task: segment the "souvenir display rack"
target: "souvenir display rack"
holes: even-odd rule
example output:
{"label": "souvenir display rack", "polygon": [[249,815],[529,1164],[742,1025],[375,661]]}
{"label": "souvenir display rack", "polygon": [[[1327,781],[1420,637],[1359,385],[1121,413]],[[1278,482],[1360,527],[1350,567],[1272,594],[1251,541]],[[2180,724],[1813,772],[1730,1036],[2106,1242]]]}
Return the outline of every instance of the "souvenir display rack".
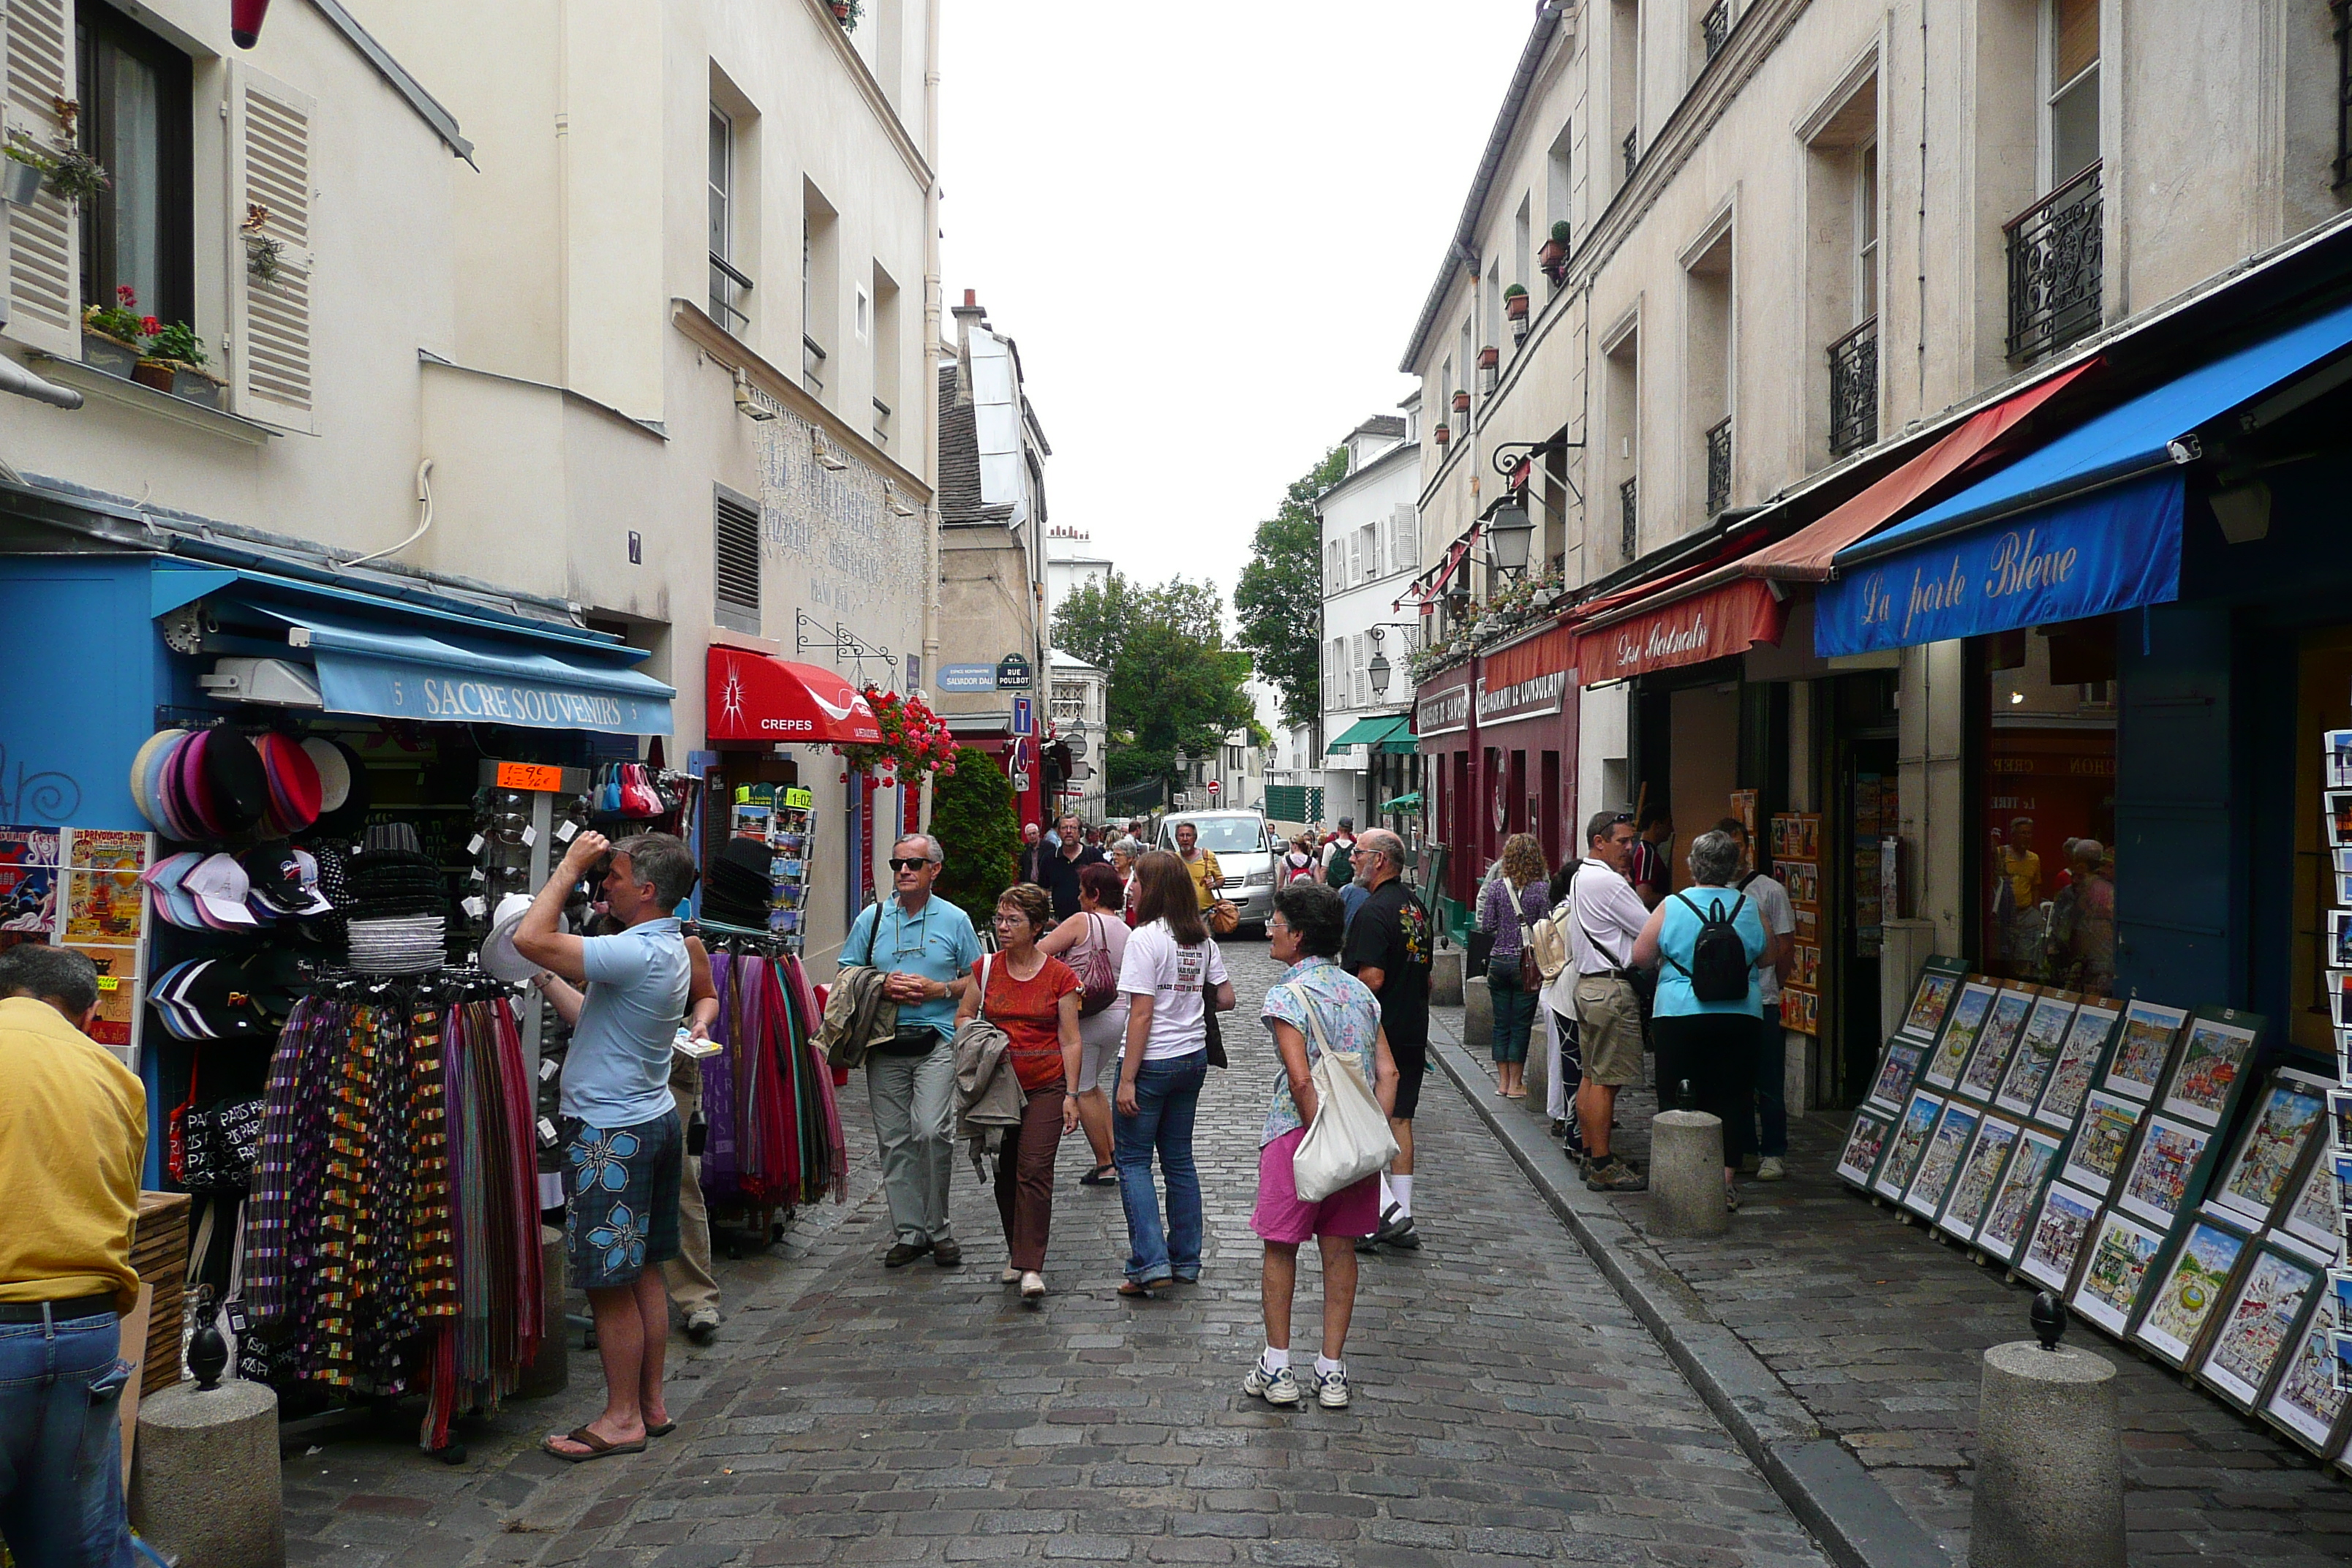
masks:
{"label": "souvenir display rack", "polygon": [[[733,794],[730,836],[757,841],[768,847],[768,896],[764,934],[774,938],[782,952],[796,957],[803,951],[806,912],[818,831],[814,793],[802,786],[754,784],[739,786]],[[753,928],[727,922],[722,928],[732,932],[750,932]]]}
{"label": "souvenir display rack", "polygon": [[1769,827],[1770,871],[1787,889],[1795,923],[1790,973],[1781,986],[1781,1019],[1784,1028],[1809,1036],[1820,1035],[1821,936],[1821,859],[1823,828],[1821,815],[1812,813],[1784,813],[1772,816]]}

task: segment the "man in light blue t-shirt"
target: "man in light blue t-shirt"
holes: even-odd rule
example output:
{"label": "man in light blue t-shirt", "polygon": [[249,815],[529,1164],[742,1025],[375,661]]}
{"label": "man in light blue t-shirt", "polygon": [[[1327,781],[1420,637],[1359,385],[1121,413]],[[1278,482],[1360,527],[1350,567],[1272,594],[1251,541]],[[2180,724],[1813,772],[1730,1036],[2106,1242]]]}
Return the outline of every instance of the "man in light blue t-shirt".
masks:
{"label": "man in light blue t-shirt", "polygon": [[[604,1412],[568,1435],[551,1435],[541,1446],[554,1457],[572,1462],[645,1449],[646,1439],[671,1427],[661,1385],[669,1315],[659,1264],[680,1255],[678,1201],[684,1139],[667,1087],[674,1038],[686,1011],[691,967],[675,908],[698,880],[690,850],[674,836],[646,833],[613,844],[593,831],[579,834],[515,931],[516,952],[556,976],[585,988],[560,1083],[571,1278],[589,1295],[608,1386]],[[609,911],[625,929],[617,935],[583,938],[559,931],[561,911],[572,889],[602,864],[600,891]]]}
{"label": "man in light blue t-shirt", "polygon": [[961,1265],[961,1247],[952,1236],[949,1212],[956,1087],[952,1042],[959,989],[982,952],[971,921],[961,908],[931,892],[944,859],[937,839],[919,833],[898,840],[892,849],[893,899],[867,908],[855,920],[838,959],[841,964],[887,971],[887,993],[898,1005],[896,1036],[870,1046],[865,1068],[896,1241],[882,1259],[887,1268],[900,1268],[929,1253],[940,1268]]}

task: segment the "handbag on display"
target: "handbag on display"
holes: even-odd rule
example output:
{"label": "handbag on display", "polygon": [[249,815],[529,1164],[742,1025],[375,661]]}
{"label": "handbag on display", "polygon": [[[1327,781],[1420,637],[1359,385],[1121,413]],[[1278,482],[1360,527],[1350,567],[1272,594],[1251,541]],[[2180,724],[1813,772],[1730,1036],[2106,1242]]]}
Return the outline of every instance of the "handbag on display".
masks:
{"label": "handbag on display", "polygon": [[1318,1101],[1315,1117],[1293,1154],[1294,1189],[1301,1202],[1317,1203],[1385,1168],[1400,1151],[1387,1119],[1367,1083],[1360,1053],[1335,1052],[1326,1039],[1314,1001],[1301,991],[1303,1007],[1318,1055],[1310,1073]]}
{"label": "handbag on display", "polygon": [[1094,937],[1088,952],[1081,961],[1076,973],[1082,987],[1080,1016],[1090,1016],[1105,1011],[1117,1000],[1118,975],[1117,966],[1113,964],[1101,933],[1101,916],[1088,914]]}

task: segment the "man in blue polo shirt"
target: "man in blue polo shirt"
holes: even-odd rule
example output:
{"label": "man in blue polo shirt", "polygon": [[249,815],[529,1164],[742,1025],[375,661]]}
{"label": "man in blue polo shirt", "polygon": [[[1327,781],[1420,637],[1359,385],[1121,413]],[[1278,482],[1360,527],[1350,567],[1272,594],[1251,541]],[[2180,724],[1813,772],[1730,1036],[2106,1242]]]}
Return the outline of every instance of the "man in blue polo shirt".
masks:
{"label": "man in blue polo shirt", "polygon": [[948,1208],[956,1089],[952,1039],[958,992],[982,952],[972,925],[961,908],[931,894],[944,858],[937,839],[918,833],[897,841],[892,849],[893,900],[869,907],[856,918],[840,954],[840,964],[887,970],[887,994],[898,1004],[897,1035],[870,1047],[866,1064],[871,1105],[896,1241],[884,1257],[885,1267],[898,1268],[929,1253],[940,1268],[961,1265],[961,1247],[953,1237]]}

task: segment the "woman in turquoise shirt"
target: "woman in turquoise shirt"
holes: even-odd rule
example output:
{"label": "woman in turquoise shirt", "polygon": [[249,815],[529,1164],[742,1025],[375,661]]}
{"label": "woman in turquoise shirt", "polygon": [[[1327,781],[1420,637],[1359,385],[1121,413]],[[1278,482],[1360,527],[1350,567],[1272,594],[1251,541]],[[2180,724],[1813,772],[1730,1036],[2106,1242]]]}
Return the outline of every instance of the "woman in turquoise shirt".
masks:
{"label": "woman in turquoise shirt", "polygon": [[[1635,966],[1659,969],[1653,1019],[1661,1108],[1683,1105],[1717,1117],[1723,1123],[1727,1207],[1737,1210],[1736,1173],[1749,1131],[1755,1048],[1762,1004],[1754,969],[1769,949],[1757,906],[1730,885],[1741,867],[1740,847],[1729,835],[1709,831],[1694,841],[1687,855],[1694,885],[1660,901],[1634,946],[1631,960]],[[1743,942],[1748,966],[1745,994],[1737,1001],[1703,1001],[1693,993],[1692,973],[1696,938],[1710,918],[1727,918]],[[1685,1103],[1677,1086],[1685,1082],[1690,1093]]]}

